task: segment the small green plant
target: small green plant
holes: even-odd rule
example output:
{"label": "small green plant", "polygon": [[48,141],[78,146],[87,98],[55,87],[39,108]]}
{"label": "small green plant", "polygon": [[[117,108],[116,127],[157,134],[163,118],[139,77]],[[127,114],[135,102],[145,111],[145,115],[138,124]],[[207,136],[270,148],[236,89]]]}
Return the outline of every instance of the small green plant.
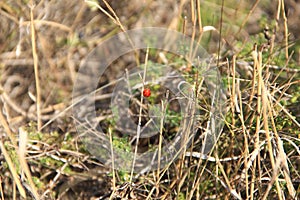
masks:
{"label": "small green plant", "polygon": [[113,136],[113,147],[117,150],[119,150],[127,152],[131,152],[131,147],[128,141],[128,136],[121,137]]}

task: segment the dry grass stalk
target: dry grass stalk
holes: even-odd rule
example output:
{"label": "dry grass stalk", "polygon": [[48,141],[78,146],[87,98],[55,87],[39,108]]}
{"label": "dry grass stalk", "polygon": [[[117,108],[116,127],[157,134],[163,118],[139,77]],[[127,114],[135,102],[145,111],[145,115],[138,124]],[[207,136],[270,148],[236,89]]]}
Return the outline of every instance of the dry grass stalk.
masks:
{"label": "dry grass stalk", "polygon": [[[288,29],[288,0],[277,0],[274,10],[274,16],[268,15],[266,24],[270,25],[271,36],[266,46],[260,39],[261,33],[249,36],[240,43],[228,43],[226,26],[228,14],[239,17],[239,13],[243,13],[242,19],[229,21],[231,25],[238,21],[238,27],[232,31],[233,38],[249,27],[247,23],[256,17],[255,13],[263,1],[257,0],[252,3],[247,3],[248,7],[230,5],[229,9],[223,5],[231,1],[221,0],[217,3],[205,2],[198,0],[182,0],[178,2],[141,1],[131,2],[141,5],[140,13],[129,16],[136,5],[128,5],[123,9],[123,3],[108,2],[86,1],[76,9],[76,13],[71,21],[63,16],[61,22],[51,18],[52,12],[49,5],[54,5],[51,9],[63,6],[59,1],[41,1],[36,7],[22,8],[23,1],[16,0],[17,9],[12,3],[4,1],[0,3],[0,15],[14,25],[18,29],[28,27],[31,34],[24,34],[15,47],[13,40],[0,46],[0,50],[7,51],[0,54],[0,67],[34,66],[34,73],[36,97],[31,90],[28,93],[36,109],[28,110],[21,107],[6,90],[0,91],[3,102],[9,109],[1,109],[0,120],[3,127],[3,138],[0,142],[1,153],[0,161],[8,163],[0,168],[4,173],[0,177],[0,189],[1,197],[14,199],[30,197],[28,191],[36,198],[52,198],[64,199],[70,191],[76,192],[75,185],[84,181],[67,171],[75,169],[77,174],[83,173],[87,182],[94,176],[109,178],[104,182],[109,188],[100,196],[112,199],[121,187],[122,182],[129,182],[140,186],[142,195],[138,199],[204,199],[233,198],[242,199],[273,198],[277,199],[296,198],[299,193],[296,189],[299,177],[296,160],[299,156],[298,133],[283,126],[300,127],[297,109],[291,111],[289,103],[294,106],[298,103],[290,101],[296,88],[299,83],[299,70],[290,65],[293,61],[293,54],[289,54],[292,31]],[[59,73],[63,72],[70,80],[63,83],[74,83],[77,67],[75,57],[81,58],[85,55],[77,52],[88,52],[93,45],[105,40],[118,31],[125,32],[129,28],[146,26],[143,17],[152,14],[146,9],[152,9],[154,25],[169,27],[191,36],[193,42],[201,43],[205,33],[217,33],[218,51],[213,56],[218,58],[218,67],[228,69],[227,80],[229,113],[227,117],[225,135],[217,145],[212,155],[202,155],[198,142],[194,140],[187,152],[184,141],[179,151],[183,153],[178,160],[173,159],[168,165],[161,169],[160,157],[162,157],[164,120],[162,116],[160,123],[160,134],[158,140],[158,169],[151,173],[133,174],[134,166],[128,175],[131,179],[122,180],[122,174],[114,170],[107,170],[101,175],[92,175],[90,167],[103,166],[84,151],[80,153],[82,147],[76,138],[69,141],[69,134],[74,134],[74,125],[65,119],[72,107],[86,97],[78,97],[70,104],[46,97],[44,104],[40,100],[49,92],[40,90],[46,80],[42,80],[49,71],[39,68],[45,64],[50,66],[51,72],[58,73],[59,81],[63,79]],[[201,90],[203,82],[198,68],[191,65],[197,49],[190,49],[186,56],[189,72],[194,74],[183,74],[188,78],[193,77],[197,100],[203,98]],[[27,131],[26,127],[19,130],[19,148],[15,134],[9,127],[14,119],[37,121],[38,131]],[[54,28],[58,33],[54,38],[54,50],[64,56],[63,61],[56,61],[58,55],[47,49],[48,35]],[[244,78],[238,63],[245,60],[253,68],[252,77]],[[114,127],[108,125],[107,135],[109,135],[112,161],[114,161],[113,142]],[[221,40],[231,47],[237,45],[238,50],[230,47],[228,57],[220,53]],[[113,88],[117,81],[108,79],[108,83],[100,87],[94,93]],[[87,3],[91,3],[99,9],[100,13],[95,12],[90,20],[84,20],[91,12]],[[100,123],[112,118],[112,114],[103,112],[95,120]],[[148,64],[156,58],[148,48],[144,62]],[[55,142],[45,140],[49,132],[59,132]],[[246,55],[244,51],[252,38],[257,43],[252,52],[248,48]],[[21,165],[26,183],[20,181],[17,163]],[[27,141],[27,137],[34,137],[42,130],[47,133],[41,138]],[[98,100],[108,100],[113,96],[109,93],[97,96]],[[142,111],[147,109],[144,100],[136,102]],[[19,48],[28,41],[28,51],[20,53]],[[207,115],[203,122],[196,126],[204,132]],[[44,185],[36,185],[31,178],[40,178]],[[40,164],[46,160],[50,167],[37,167],[36,163]],[[80,44],[69,44],[77,35]],[[170,64],[169,57],[164,55],[163,64]],[[167,9],[164,16],[155,14],[162,9]],[[8,40],[14,37],[15,31],[6,34]],[[162,24],[156,21],[162,16],[167,23]],[[276,63],[277,55],[280,60],[281,53],[284,57],[281,63]],[[144,114],[140,111],[137,115],[140,123]],[[18,116],[10,118],[9,108]],[[11,155],[18,150],[18,156],[15,161]],[[126,67],[133,63],[129,58],[126,62]],[[167,105],[162,101],[162,114]],[[262,44],[268,52],[258,49]],[[18,9],[31,11],[20,14]],[[18,51],[19,58],[10,55]],[[49,56],[38,57],[39,54],[44,55],[49,51]],[[139,63],[139,56],[136,51],[135,58]],[[8,183],[12,183],[12,189],[7,189]],[[210,16],[211,9],[218,10]],[[51,163],[53,158],[59,167]],[[139,147],[136,142],[135,156]],[[70,97],[62,96],[67,102]],[[92,31],[93,37],[86,36]],[[145,78],[146,68],[141,79]],[[16,149],[9,153],[10,147]],[[287,126],[280,120],[286,120]],[[214,24],[209,18],[214,17]],[[38,174],[45,171],[47,175]],[[102,188],[98,186],[98,190],[102,192]],[[96,22],[93,26],[86,25]],[[110,171],[113,176],[107,176]],[[28,56],[31,52],[33,59]],[[140,130],[137,130],[138,139]],[[171,14],[175,16],[168,19]],[[38,191],[44,195],[39,196]],[[283,43],[277,43],[281,39]],[[58,93],[64,90],[60,88]],[[5,174],[11,174],[10,178]],[[50,147],[51,153],[47,152]],[[5,31],[5,27],[0,31]],[[52,173],[56,173],[53,178]]]}
{"label": "dry grass stalk", "polygon": [[30,191],[35,199],[40,199],[40,196],[34,183],[32,177],[31,172],[27,163],[25,156],[27,149],[26,147],[28,140],[27,141],[28,132],[21,128],[19,130],[19,143],[18,156],[20,164],[26,176],[28,183],[29,183]]}
{"label": "dry grass stalk", "polygon": [[41,91],[40,87],[39,70],[39,63],[36,46],[35,26],[34,21],[33,13],[34,5],[32,0],[31,0],[30,15],[31,22],[30,26],[31,30],[31,37],[32,51],[34,66],[34,70],[36,86],[36,100],[37,118],[37,122],[38,130],[40,130],[42,126],[42,121],[41,106],[42,108],[41,101]]}
{"label": "dry grass stalk", "polygon": [[20,181],[20,179],[12,160],[11,159],[7,151],[6,150],[4,145],[2,141],[0,139],[0,147],[1,151],[4,156],[6,162],[7,162],[9,169],[11,172],[14,182],[15,182],[19,192],[22,197],[26,199],[26,195],[27,197],[25,190],[22,185]]}

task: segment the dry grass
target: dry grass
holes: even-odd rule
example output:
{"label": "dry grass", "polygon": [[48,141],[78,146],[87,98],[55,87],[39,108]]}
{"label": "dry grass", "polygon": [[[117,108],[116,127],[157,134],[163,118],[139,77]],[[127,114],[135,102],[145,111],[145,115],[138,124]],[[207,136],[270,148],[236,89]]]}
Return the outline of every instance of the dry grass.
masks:
{"label": "dry grass", "polygon": [[[44,1],[11,1],[5,0],[0,2],[0,68],[1,72],[0,91],[0,124],[0,199],[180,199],[296,199],[300,197],[300,67],[299,26],[299,2],[291,0],[280,0],[276,1],[258,0],[254,2],[240,1],[238,6],[234,0],[224,1],[220,0],[210,1],[191,0],[171,1],[104,1],[66,1],[62,0]],[[199,42],[215,59],[214,63],[221,73],[223,82],[226,87],[226,114],[223,118],[224,126],[217,143],[209,154],[203,154],[200,137],[196,137],[187,149],[185,139],[181,148],[182,154],[161,169],[159,158],[157,171],[135,174],[133,169],[129,172],[110,170],[85,148],[76,129],[72,114],[73,105],[79,98],[72,102],[72,91],[80,63],[94,47],[115,34],[138,27],[149,26],[170,28],[190,36],[193,42]],[[157,145],[160,159],[164,140],[171,139],[178,128],[178,124],[163,124],[166,115],[160,115],[159,137],[149,145],[149,141],[141,137],[138,129],[136,138],[126,138],[128,143],[134,141],[131,146],[120,142],[124,140],[123,133],[113,124],[110,100],[118,76],[123,71],[129,71],[141,63],[145,65],[141,79],[141,92],[146,85],[145,77],[154,62],[165,64],[170,63],[188,79],[195,90],[196,99],[189,103],[199,110],[198,134],[205,134],[210,123],[210,102],[200,71],[190,59],[198,53],[191,47],[185,58],[174,58],[166,52],[139,50],[123,56],[112,64],[99,81],[99,88],[95,93],[97,97],[97,119],[110,140],[110,151],[114,151],[113,145],[130,148],[134,154]],[[155,103],[139,94],[132,101],[132,111],[140,126],[143,122],[148,104]],[[156,88],[157,99],[160,103],[160,114],[177,105],[168,106],[166,101],[173,96],[161,88]],[[185,124],[184,130],[188,129],[190,124]]]}

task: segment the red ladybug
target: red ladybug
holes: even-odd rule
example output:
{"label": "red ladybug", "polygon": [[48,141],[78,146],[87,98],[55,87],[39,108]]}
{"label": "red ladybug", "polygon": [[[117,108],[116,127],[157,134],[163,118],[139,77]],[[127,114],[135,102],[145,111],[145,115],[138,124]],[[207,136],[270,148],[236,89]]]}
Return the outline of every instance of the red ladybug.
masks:
{"label": "red ladybug", "polygon": [[149,97],[151,94],[151,90],[149,88],[145,88],[143,91],[143,96],[145,97]]}

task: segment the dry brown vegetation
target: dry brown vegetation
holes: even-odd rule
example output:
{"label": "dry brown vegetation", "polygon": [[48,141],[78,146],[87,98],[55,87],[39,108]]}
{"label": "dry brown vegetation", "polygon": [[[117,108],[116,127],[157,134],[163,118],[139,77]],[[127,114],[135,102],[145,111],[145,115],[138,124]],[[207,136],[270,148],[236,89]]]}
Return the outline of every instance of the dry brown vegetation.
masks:
{"label": "dry brown vegetation", "polygon": [[[300,199],[300,85],[300,2],[296,0],[259,0],[253,1],[239,0],[213,0],[209,1],[191,0],[169,0],[91,1],[43,0],[39,1],[27,0],[1,0],[0,5],[0,109],[0,199],[201,199]],[[117,33],[136,28],[149,26],[167,28],[178,31],[200,41],[203,47],[216,58],[215,63],[222,75],[222,80],[226,89],[226,114],[223,118],[224,124],[220,138],[210,154],[206,156],[201,155],[201,140],[196,137],[189,148],[185,149],[178,159],[161,169],[140,174],[114,170],[107,167],[85,148],[78,136],[73,115],[72,91],[81,62],[95,46]],[[100,94],[109,96],[113,90],[113,83],[123,70],[134,68],[137,60],[142,63],[164,62],[157,54],[141,50],[138,57],[136,52],[121,57],[109,67],[99,82],[99,87],[110,86]],[[115,136],[113,144],[123,148],[133,148],[125,144],[121,132],[110,119],[111,113],[109,97],[97,101],[97,111],[99,122],[106,134]],[[183,58],[179,60],[166,56],[167,61],[182,70],[185,77],[189,77],[192,85],[201,86],[201,79],[190,64],[182,66]],[[199,134],[203,133],[209,121],[209,111],[203,112],[206,103],[205,90],[196,94],[199,104],[203,103],[201,120],[197,125]],[[178,118],[161,128],[161,135],[166,138],[171,137],[178,128]],[[132,103],[131,111],[137,114],[135,120],[145,120],[138,111],[141,105]],[[140,140],[139,151],[144,151],[151,147],[148,140]],[[158,102],[162,100],[166,92],[163,88],[156,88]],[[161,145],[159,137],[150,144]],[[177,111],[176,104],[169,107]],[[207,31],[209,27],[214,30]]]}

